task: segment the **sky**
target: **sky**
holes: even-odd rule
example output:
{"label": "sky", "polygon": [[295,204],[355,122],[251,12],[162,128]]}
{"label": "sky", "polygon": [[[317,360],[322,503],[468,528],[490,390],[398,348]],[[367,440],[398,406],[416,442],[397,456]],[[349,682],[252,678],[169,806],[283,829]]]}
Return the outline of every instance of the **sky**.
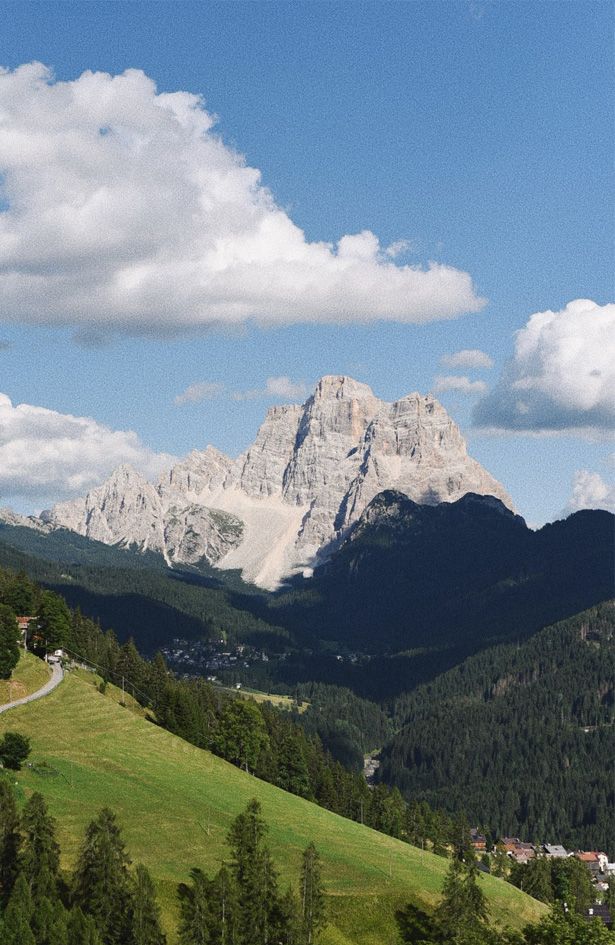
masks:
{"label": "sky", "polygon": [[412,391],[435,394],[462,429],[472,455],[500,480],[529,524],[538,525],[581,507],[615,507],[615,353],[612,3],[488,2],[484,0],[391,3],[0,2],[0,503],[28,513],[92,488],[120,462],[131,462],[152,478],[182,454],[210,443],[235,456],[252,441],[269,405],[303,400],[323,374],[350,374],[390,401]]}

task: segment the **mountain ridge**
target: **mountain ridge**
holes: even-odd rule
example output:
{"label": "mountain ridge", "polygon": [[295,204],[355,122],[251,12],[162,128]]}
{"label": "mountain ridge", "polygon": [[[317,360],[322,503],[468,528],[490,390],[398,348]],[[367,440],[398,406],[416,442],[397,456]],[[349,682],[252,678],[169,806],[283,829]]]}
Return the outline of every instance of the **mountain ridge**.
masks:
{"label": "mountain ridge", "polygon": [[394,488],[418,502],[431,505],[457,499],[468,492],[491,494],[510,507],[513,503],[501,485],[469,455],[461,431],[434,397],[413,392],[389,404],[376,397],[368,386],[341,374],[322,377],[305,403],[270,407],[252,445],[234,460],[211,446],[191,452],[153,484],[129,466],[119,466],[105,482],[82,498],[58,504],[40,516],[44,527],[64,527],[108,544],[128,545],[162,554],[169,565],[198,565],[203,562],[224,569],[240,569],[246,580],[272,590],[293,573],[309,573],[346,538],[373,497],[385,489]]}

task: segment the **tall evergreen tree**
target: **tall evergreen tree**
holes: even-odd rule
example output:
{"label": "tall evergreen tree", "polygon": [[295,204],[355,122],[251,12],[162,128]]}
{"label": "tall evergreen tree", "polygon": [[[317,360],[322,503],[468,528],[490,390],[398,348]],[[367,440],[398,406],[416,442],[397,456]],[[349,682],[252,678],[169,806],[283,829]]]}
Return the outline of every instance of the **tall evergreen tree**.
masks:
{"label": "tall evergreen tree", "polygon": [[134,884],[133,935],[134,945],[166,945],[166,937],[162,931],[160,924],[160,910],[157,902],[155,888],[149,873],[145,866],[139,864],[136,868]]}
{"label": "tall evergreen tree", "polygon": [[42,639],[45,649],[50,650],[63,646],[68,642],[71,632],[71,614],[63,598],[50,591],[43,591],[38,613],[39,634]]}
{"label": "tall evergreen tree", "polygon": [[9,679],[13,670],[19,661],[20,651],[19,645],[20,635],[15,615],[12,609],[4,604],[0,604],[0,679]]}
{"label": "tall evergreen tree", "polygon": [[277,939],[281,945],[304,945],[305,940],[301,911],[300,902],[292,887],[289,887],[285,894],[280,898],[278,907],[279,917],[279,928]]}
{"label": "tall evergreen tree", "polygon": [[306,945],[313,945],[319,931],[325,926],[325,900],[321,876],[321,867],[319,855],[313,842],[311,842],[303,853],[300,878],[300,895],[303,932]]}
{"label": "tall evergreen tree", "polygon": [[254,798],[249,803],[245,811],[236,818],[229,831],[229,842],[233,858],[232,870],[237,886],[239,918],[239,940],[242,945],[267,945],[271,942],[276,923],[275,916],[278,905],[277,879],[269,850],[265,842],[266,826],[261,814],[261,806]]}
{"label": "tall evergreen tree", "polygon": [[478,945],[487,939],[487,919],[486,898],[478,886],[476,867],[454,858],[451,862],[443,888],[444,897],[436,912],[436,927],[443,941],[450,945]]}
{"label": "tall evergreen tree", "polygon": [[71,910],[69,914],[67,926],[67,939],[68,945],[103,945],[100,935],[96,927],[96,923],[92,916],[86,916],[79,906],[74,906]]}
{"label": "tall evergreen tree", "polygon": [[33,913],[33,904],[27,882],[23,876],[19,876],[15,882],[3,918],[3,936],[2,945],[38,945],[31,928],[30,923]]}
{"label": "tall evergreen tree", "polygon": [[108,809],[103,809],[95,820],[88,825],[74,874],[73,887],[73,900],[85,913],[94,916],[104,945],[134,945],[131,928],[133,902],[131,878],[128,869],[129,861],[114,813]]}
{"label": "tall evergreen tree", "polygon": [[23,843],[20,861],[20,868],[27,881],[34,900],[44,897],[54,900],[58,893],[60,852],[56,837],[56,825],[54,819],[50,816],[43,796],[37,792],[32,795],[24,807],[21,818],[21,827]]}
{"label": "tall evergreen tree", "polygon": [[17,873],[17,867],[20,838],[18,830],[19,820],[13,789],[7,780],[0,778],[0,903],[6,904],[12,892]]}
{"label": "tall evergreen tree", "polygon": [[195,868],[191,870],[191,885],[181,883],[178,888],[180,907],[179,945],[214,945],[215,939],[213,935],[214,913],[212,906],[212,884],[200,869]]}
{"label": "tall evergreen tree", "polygon": [[34,902],[31,926],[37,945],[68,945],[67,916],[66,909],[60,900],[51,901],[47,896],[43,896]]}

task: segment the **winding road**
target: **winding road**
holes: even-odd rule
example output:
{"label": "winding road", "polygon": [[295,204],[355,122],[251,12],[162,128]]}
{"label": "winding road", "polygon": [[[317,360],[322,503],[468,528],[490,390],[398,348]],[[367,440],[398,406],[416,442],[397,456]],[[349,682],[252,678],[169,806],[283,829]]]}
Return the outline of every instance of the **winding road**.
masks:
{"label": "winding road", "polygon": [[18,706],[23,705],[41,698],[47,695],[55,689],[60,683],[64,677],[64,673],[61,665],[58,663],[52,665],[52,673],[50,678],[41,688],[27,696],[0,706],[0,714]]}

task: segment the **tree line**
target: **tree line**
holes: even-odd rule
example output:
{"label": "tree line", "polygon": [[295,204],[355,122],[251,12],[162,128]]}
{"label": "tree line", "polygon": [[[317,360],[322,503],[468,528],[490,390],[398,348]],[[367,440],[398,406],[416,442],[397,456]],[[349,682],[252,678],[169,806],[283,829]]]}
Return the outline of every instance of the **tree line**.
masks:
{"label": "tree line", "polygon": [[[0,941],[5,945],[166,945],[154,883],[142,863],[133,868],[114,813],[105,808],[88,824],[74,869],[68,876],[61,869],[56,825],[40,793],[32,794],[19,815],[11,784],[0,778]],[[200,868],[192,868],[189,882],[178,885],[180,923],[177,931],[180,945],[315,945],[326,921],[320,859],[313,842],[304,850],[297,886],[282,892],[266,840],[267,830],[258,802],[254,799],[233,823],[228,835],[230,861],[211,879]]]}

